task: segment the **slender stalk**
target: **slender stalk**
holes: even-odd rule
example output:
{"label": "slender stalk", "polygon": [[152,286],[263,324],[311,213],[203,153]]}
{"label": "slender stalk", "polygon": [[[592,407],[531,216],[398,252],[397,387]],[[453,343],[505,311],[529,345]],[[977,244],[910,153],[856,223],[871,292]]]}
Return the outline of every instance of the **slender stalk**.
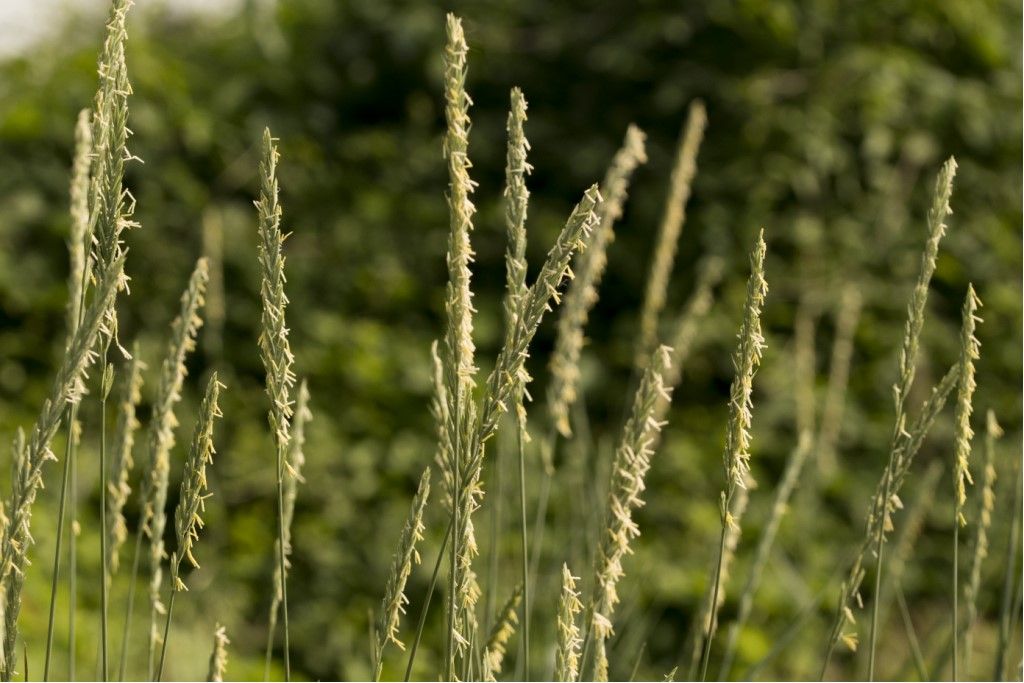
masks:
{"label": "slender stalk", "polygon": [[441,542],[427,593],[421,610],[416,632],[410,652],[404,678],[405,683],[410,682],[412,669],[425,626],[426,619],[437,582],[441,565],[445,555],[445,550],[452,532],[452,527],[449,523]]}
{"label": "slender stalk", "polygon": [[751,270],[747,285],[746,297],[738,344],[733,356],[735,375],[730,392],[729,412],[723,460],[727,483],[720,495],[720,519],[722,527],[707,625],[700,667],[700,681],[706,680],[711,647],[717,626],[717,612],[723,565],[727,547],[727,534],[731,529],[738,535],[740,527],[738,515],[734,515],[733,504],[738,492],[749,490],[751,480],[749,469],[751,415],[753,382],[764,348],[764,340],[761,330],[760,316],[767,290],[767,283],[764,278],[764,262],[766,251],[762,230],[759,234],[750,258]]}
{"label": "slender stalk", "polygon": [[100,465],[101,499],[100,506],[101,510],[100,519],[100,549],[102,566],[100,591],[101,601],[100,612],[101,634],[100,638],[101,646],[100,679],[106,682],[108,670],[107,659],[108,655],[107,634],[107,612],[108,600],[107,591],[109,579],[109,560],[107,546],[107,505],[108,487],[106,486],[107,478],[106,441],[106,414],[107,398],[109,394],[109,384],[106,380],[107,375],[112,377],[112,372],[106,372],[109,367],[112,371],[112,366],[105,362],[104,375],[105,386],[101,396]]}
{"label": "slender stalk", "polygon": [[[67,322],[69,343],[82,321],[90,267],[89,258],[89,191],[92,148],[92,131],[91,112],[85,108],[79,113],[75,130],[75,151],[70,188],[70,206],[71,228],[68,245],[70,266],[68,282],[69,288]],[[68,576],[69,586],[69,680],[75,680],[74,661],[76,588],[75,579],[77,571],[75,533],[77,502],[77,469],[74,462],[78,436],[77,427],[77,404],[69,408],[66,429],[65,465],[63,469],[60,498],[47,633],[47,643],[44,670],[44,680],[48,680],[50,655],[52,647],[55,602],[63,533],[65,496],[69,496],[71,509]]]}
{"label": "slender stalk", "polygon": [[519,467],[520,528],[522,561],[522,591],[523,613],[523,655],[522,680],[529,681],[530,645],[530,622],[529,553],[527,531],[527,513],[525,471],[525,454],[523,430],[519,429],[516,433]]}
{"label": "slender stalk", "polygon": [[927,670],[927,666],[924,660],[902,586],[897,585],[895,593],[907,637],[909,643],[914,664],[920,680],[925,681],[931,680]]}
{"label": "slender stalk", "polygon": [[177,590],[172,588],[166,611],[166,616],[164,630],[160,652],[159,663],[154,673],[153,680],[158,682],[161,681],[165,661],[169,632]]}
{"label": "slender stalk", "polygon": [[[949,203],[956,166],[952,157],[943,167],[938,177],[932,206],[928,216],[929,237],[921,261],[921,269],[908,310],[906,330],[899,358],[900,375],[894,389],[896,420],[891,439],[890,456],[884,475],[881,520],[876,526],[874,547],[875,555],[875,597],[879,597],[884,573],[884,541],[892,506],[894,461],[900,442],[904,439],[905,405],[915,376],[920,333],[923,326],[926,300],[931,277],[934,273],[939,245],[946,228],[944,221],[951,211]],[[869,680],[873,681],[878,627],[879,600],[873,600],[869,650]]]}
{"label": "slender stalk", "polygon": [[276,455],[277,538],[277,570],[279,577],[284,646],[285,681],[290,681],[290,635],[287,584],[286,532],[284,494],[285,461],[290,439],[290,422],[292,415],[290,391],[295,379],[292,369],[294,359],[290,347],[285,317],[287,297],[284,291],[285,277],[284,271],[285,261],[282,251],[284,236],[281,230],[282,209],[278,199],[279,189],[276,172],[279,155],[269,129],[265,129],[263,137],[263,156],[260,166],[261,185],[258,203],[259,259],[261,274],[261,298],[262,302],[261,331],[259,339],[261,355],[266,371],[266,390],[271,402],[269,421],[274,438]]}
{"label": "slender stalk", "polygon": [[1020,574],[1017,564],[1020,558],[1019,547],[1021,524],[1022,490],[1022,474],[1024,470],[1018,458],[1014,500],[1007,547],[1007,557],[1004,575],[1002,598],[999,622],[998,643],[994,662],[993,679],[997,681],[1005,680],[1005,665],[1012,629],[1014,625],[1011,615],[1019,606],[1021,585]]}
{"label": "slender stalk", "polygon": [[860,599],[860,588],[866,572],[864,566],[868,554],[873,551],[875,568],[875,598],[872,609],[869,663],[869,678],[873,677],[879,605],[878,597],[885,568],[883,546],[891,524],[891,515],[895,505],[894,496],[898,492],[910,463],[934,418],[931,409],[943,404],[960,370],[955,366],[935,390],[922,412],[927,417],[913,428],[907,429],[907,399],[916,374],[916,364],[930,281],[935,269],[939,245],[946,230],[945,219],[951,211],[949,204],[956,167],[955,159],[950,158],[943,166],[937,177],[932,204],[927,216],[928,236],[921,258],[921,267],[909,304],[904,336],[898,355],[898,378],[893,391],[896,418],[891,433],[888,458],[883,476],[869,507],[865,527],[865,537],[843,584],[834,622],[829,635],[821,670],[821,679],[826,675],[834,650],[841,640],[854,650],[857,644],[857,633],[846,629],[854,624],[851,602]]}
{"label": "slender stalk", "polygon": [[[68,438],[65,450],[65,458],[61,488],[58,506],[58,522],[55,542],[56,546],[54,558],[51,586],[44,665],[43,680],[49,682],[51,653],[53,641],[57,587],[64,525],[66,499],[70,481],[69,471],[71,464],[71,455],[74,436],[69,428]],[[77,413],[77,406],[73,406],[69,411],[69,422],[73,423],[76,419]]]}
{"label": "slender stalk", "polygon": [[278,539],[279,537],[277,560],[281,574],[280,585],[284,643],[285,680],[290,682],[290,637],[287,589],[287,580],[285,575],[287,564],[283,540],[285,535],[284,518],[284,497],[283,493],[284,463],[283,455],[278,447],[277,460],[277,471]]}
{"label": "slender stalk", "polygon": [[128,649],[136,587],[140,564],[140,558],[142,551],[143,533],[140,525],[137,535],[133,556],[133,561],[128,590],[127,604],[121,641],[121,650],[118,669],[118,681],[124,681],[126,672]]}
{"label": "slender stalk", "polygon": [[751,612],[754,598],[790,497],[797,483],[804,463],[812,448],[812,439],[806,431],[801,436],[797,447],[790,456],[772,504],[769,520],[758,542],[753,563],[749,571],[747,581],[740,596],[736,619],[729,629],[726,647],[718,674],[718,680],[726,680],[731,670],[739,635],[745,626]]}
{"label": "slender stalk", "polygon": [[[529,193],[524,178],[532,169],[527,160],[528,145],[523,130],[526,115],[527,103],[520,90],[516,87],[510,94],[510,111],[507,122],[508,144],[506,167],[505,207],[508,247],[506,251],[505,345],[513,343],[518,325],[523,313],[521,309],[527,295],[526,231],[525,226]],[[530,644],[530,614],[531,596],[526,505],[525,442],[529,440],[523,399],[530,376],[524,372],[517,377],[519,383],[514,392],[519,483],[520,510],[520,529],[522,556],[522,597],[523,622],[519,678],[529,681]]]}
{"label": "slender stalk", "polygon": [[[723,525],[721,531],[718,552],[717,566],[714,572],[714,580],[712,592],[711,605],[717,605],[720,587],[723,559],[726,548],[726,526]],[[706,677],[712,641],[712,634],[715,623],[714,608],[708,613],[707,634],[704,638],[704,642],[700,668],[700,680],[705,681]]]}
{"label": "slender stalk", "polygon": [[[69,521],[68,564],[68,673],[69,681],[74,681],[76,677],[76,641],[77,585],[77,540],[79,532],[78,515],[78,467],[77,442],[65,456],[69,458],[70,466],[68,488],[68,500],[70,511]],[[75,425],[75,441],[77,441],[80,425]],[[77,415],[77,406],[73,406],[72,414]],[[75,417],[69,417],[73,422]]]}

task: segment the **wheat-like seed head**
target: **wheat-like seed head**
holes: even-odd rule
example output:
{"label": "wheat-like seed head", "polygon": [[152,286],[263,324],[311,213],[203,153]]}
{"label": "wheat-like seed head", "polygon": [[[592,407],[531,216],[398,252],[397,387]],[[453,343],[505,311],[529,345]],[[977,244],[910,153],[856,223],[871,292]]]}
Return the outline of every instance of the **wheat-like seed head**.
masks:
{"label": "wheat-like seed head", "polygon": [[[127,142],[130,132],[127,125],[128,111],[128,97],[133,93],[128,78],[125,58],[126,18],[133,0],[115,0],[112,7],[104,45],[98,64],[99,86],[94,101],[92,121],[92,147],[94,159],[91,171],[89,195],[90,212],[88,233],[92,246],[92,260],[96,277],[125,250],[122,238],[123,231],[139,225],[131,218],[134,211],[134,199],[123,185],[125,163],[135,159],[127,149]],[[104,337],[108,343],[117,339],[117,316],[112,306],[106,312]],[[123,272],[117,288],[127,290],[129,280]],[[111,381],[104,377],[104,392],[109,391]],[[127,351],[120,349],[126,357]]]}
{"label": "wheat-like seed head", "polygon": [[607,248],[614,238],[614,224],[621,216],[632,174],[636,168],[647,160],[644,144],[645,134],[632,124],[627,130],[624,142],[614,158],[601,185],[600,196],[604,198],[598,210],[599,222],[585,250],[577,258],[575,277],[570,285],[558,323],[556,343],[549,365],[552,379],[548,389],[548,411],[553,424],[563,436],[571,436],[569,410],[576,400],[579,377],[579,358],[584,342],[584,330],[591,310],[598,298],[598,289],[607,261]]}
{"label": "wheat-like seed head", "polygon": [[563,562],[562,571],[562,582],[557,619],[555,670],[556,679],[563,682],[577,681],[579,670],[580,649],[582,645],[582,638],[577,618],[583,607],[579,592],[576,588],[577,577],[573,576],[567,565]]}
{"label": "wheat-like seed head", "polygon": [[957,166],[955,159],[950,157],[941,168],[936,181],[932,203],[927,216],[928,237],[921,259],[921,268],[908,308],[908,314],[903,342],[898,357],[899,376],[898,381],[893,388],[898,418],[904,418],[903,406],[915,376],[920,334],[923,325],[929,285],[936,266],[939,244],[946,231],[945,219],[952,213],[949,202]]}
{"label": "wheat-like seed head", "polygon": [[[446,365],[446,381],[451,388],[449,401],[468,402],[476,369],[474,365],[473,316],[470,263],[473,259],[470,235],[475,208],[470,198],[475,186],[468,173],[472,165],[468,157],[468,137],[470,126],[468,111],[472,103],[465,89],[467,48],[460,18],[450,13],[447,17],[445,50],[444,90],[447,131],[444,141],[444,154],[447,161],[449,180],[448,200],[450,219],[447,258],[449,277],[446,302],[446,311],[448,322],[444,345]],[[455,420],[462,420],[464,416],[455,415]]]}
{"label": "wheat-like seed head", "polygon": [[416,493],[400,537],[397,551],[393,559],[380,612],[377,632],[376,655],[376,669],[378,678],[382,665],[382,654],[385,647],[390,641],[403,651],[405,647],[399,637],[400,620],[408,600],[405,594],[405,587],[414,565],[420,563],[420,556],[415,545],[422,540],[425,529],[423,518],[430,491],[430,470],[428,466],[421,476]]}
{"label": "wheat-like seed head", "polygon": [[67,325],[69,340],[78,326],[84,302],[84,289],[87,284],[86,273],[90,266],[87,262],[89,250],[89,207],[90,173],[92,158],[92,130],[91,113],[89,109],[82,109],[79,114],[75,129],[75,149],[70,188],[70,208],[71,228],[69,236],[69,257],[70,265],[68,282],[69,286],[67,309]]}
{"label": "wheat-like seed head", "polygon": [[906,400],[916,372],[916,360],[930,281],[935,269],[939,244],[946,231],[945,219],[952,212],[949,205],[956,168],[956,161],[951,157],[941,168],[936,181],[932,203],[927,217],[928,237],[921,259],[921,267],[908,309],[908,315],[898,359],[899,378],[892,388],[896,415],[890,446],[889,460],[871,502],[866,519],[865,536],[847,578],[842,584],[839,605],[827,647],[826,663],[836,644],[842,640],[851,650],[857,649],[857,632],[846,628],[855,626],[851,605],[853,601],[861,603],[859,590],[865,574],[864,561],[869,552],[878,554],[877,541],[885,542],[887,532],[892,529],[891,514],[901,506],[899,492],[907,471],[921,443],[958,380],[960,372],[959,363],[953,367],[933,390],[917,421],[909,430],[906,426]]}
{"label": "wheat-like seed head", "polygon": [[198,532],[203,526],[202,514],[205,509],[205,501],[209,496],[206,469],[213,462],[214,450],[214,421],[222,415],[218,404],[219,390],[223,388],[215,371],[209,380],[185,465],[175,517],[175,528],[178,547],[172,556],[170,565],[173,591],[188,590],[185,584],[180,578],[180,563],[186,558],[193,567],[200,567],[193,554],[193,546],[199,537]]}
{"label": "wheat-like seed head", "polygon": [[955,420],[956,427],[954,472],[956,495],[956,513],[958,522],[962,526],[966,525],[966,519],[963,513],[966,500],[966,484],[973,484],[969,468],[969,459],[973,434],[970,421],[973,408],[972,403],[973,395],[976,388],[974,361],[980,357],[980,344],[974,334],[976,325],[981,320],[976,314],[981,302],[974,290],[973,285],[969,285],[962,311],[960,365]]}
{"label": "wheat-like seed head", "polygon": [[[142,508],[141,512],[142,528],[150,539],[150,598],[153,611],[162,612],[163,608],[160,598],[162,581],[162,563],[166,556],[163,538],[166,525],[166,507],[170,468],[170,452],[175,443],[174,430],[179,425],[173,409],[181,397],[180,391],[187,372],[185,362],[188,354],[195,349],[197,333],[202,324],[199,311],[204,302],[205,289],[208,281],[208,266],[205,258],[199,258],[181,299],[179,316],[172,322],[168,348],[162,364],[147,434],[148,460],[141,500]],[[152,628],[157,631],[155,622]]]}
{"label": "wheat-like seed head", "polygon": [[[532,171],[532,166],[526,161],[529,148],[523,129],[526,118],[527,102],[518,87],[511,90],[511,108],[507,123],[508,142],[504,193],[506,229],[508,237],[508,245],[506,251],[506,290],[504,303],[505,323],[505,345],[512,345],[522,313],[521,307],[528,292],[526,281],[527,269],[526,253],[527,239],[525,226],[529,194],[524,177]],[[524,397],[529,398],[526,388],[532,378],[522,365],[516,379],[522,385],[514,391],[513,401],[517,420],[523,435],[528,441],[528,434],[525,429],[526,413],[523,403]]]}
{"label": "wheat-like seed head", "polygon": [[517,611],[521,602],[523,593],[523,585],[519,584],[499,611],[496,621],[491,630],[483,652],[483,681],[496,681],[496,675],[501,673],[504,658],[508,643],[515,631],[518,621]]}
{"label": "wheat-like seed head", "polygon": [[766,251],[762,230],[759,235],[751,256],[751,273],[748,280],[745,306],[736,350],[733,356],[735,375],[730,391],[729,414],[723,459],[727,482],[726,490],[722,493],[720,509],[723,524],[730,529],[737,526],[730,508],[735,491],[745,488],[751,479],[749,470],[750,448],[750,430],[752,422],[752,399],[753,379],[760,362],[764,347],[760,318],[761,311],[768,288],[764,276],[764,262]]}
{"label": "wheat-like seed head", "polygon": [[271,402],[269,421],[278,448],[282,453],[287,448],[292,410],[290,391],[295,379],[292,367],[294,360],[290,347],[285,316],[288,299],[284,290],[285,282],[283,244],[285,237],[281,229],[282,208],[279,202],[279,190],[276,172],[279,156],[275,141],[269,130],[265,128],[263,138],[263,155],[260,165],[260,195],[257,202],[259,241],[258,251],[260,268],[262,309],[259,342],[263,363],[266,369],[266,390]]}
{"label": "wheat-like seed head", "polygon": [[[503,345],[488,380],[480,420],[476,422],[475,404],[469,404],[469,430],[453,431],[451,442],[446,435],[442,440],[442,452],[458,453],[454,445],[462,438],[466,455],[447,458],[457,466],[460,473],[456,503],[459,507],[459,536],[462,547],[458,584],[462,612],[472,618],[472,609],[480,593],[470,566],[477,549],[473,532],[472,514],[479,506],[483,491],[481,479],[485,443],[496,431],[499,418],[507,409],[517,385],[515,378],[519,376],[528,354],[528,349],[544,315],[550,309],[551,301],[558,302],[558,290],[564,279],[571,277],[569,263],[573,255],[582,249],[596,221],[595,209],[601,201],[597,188],[593,185],[575,208],[558,238],[550,250],[537,278],[527,291],[521,303],[521,316],[511,343]],[[447,407],[446,422],[451,429],[455,414]],[[451,393],[447,380],[442,383],[450,406]],[[467,641],[460,632],[456,638],[462,648]]]}
{"label": "wheat-like seed head", "polygon": [[613,462],[606,511],[606,529],[603,533],[598,552],[594,584],[594,594],[591,604],[591,629],[597,649],[598,675],[606,663],[602,663],[605,640],[613,634],[612,617],[619,598],[616,587],[624,572],[621,563],[626,554],[631,553],[630,542],[641,533],[632,516],[633,510],[643,505],[644,482],[658,434],[666,423],[656,420],[656,412],[660,404],[671,400],[671,390],[664,384],[664,378],[670,366],[671,348],[661,345],[652,355],[640,383]]}
{"label": "wheat-like seed head", "polygon": [[122,383],[121,395],[118,405],[118,415],[108,481],[104,484],[108,487],[107,537],[108,563],[111,574],[115,573],[119,566],[119,551],[127,537],[127,527],[123,511],[131,492],[129,480],[134,461],[132,453],[134,445],[135,432],[139,425],[136,415],[137,406],[141,398],[141,389],[143,382],[142,371],[145,367],[138,355],[138,347],[137,343],[132,347],[131,359],[127,361],[127,367]]}
{"label": "wheat-like seed head", "polygon": [[213,642],[213,647],[209,663],[208,674],[207,680],[218,683],[224,680],[228,659],[227,646],[231,643],[227,635],[226,628],[218,623],[215,627]]}
{"label": "wheat-like seed head", "polygon": [[679,239],[685,222],[687,202],[690,196],[692,182],[696,172],[696,160],[707,122],[706,110],[702,102],[698,99],[690,105],[686,123],[681,135],[675,163],[670,176],[669,191],[655,248],[640,319],[636,362],[638,366],[645,362],[658,337],[658,320],[664,306]]}
{"label": "wheat-like seed head", "polygon": [[520,324],[512,341],[504,345],[488,380],[488,389],[482,412],[479,445],[492,436],[497,427],[498,419],[508,408],[508,403],[516,385],[514,378],[519,377],[528,355],[528,349],[545,313],[551,310],[551,305],[561,303],[559,290],[565,279],[575,284],[575,276],[569,266],[573,256],[591,248],[590,243],[597,225],[603,200],[597,186],[593,185],[586,190],[581,200],[574,208],[565,226],[549,252],[539,274],[521,301]]}

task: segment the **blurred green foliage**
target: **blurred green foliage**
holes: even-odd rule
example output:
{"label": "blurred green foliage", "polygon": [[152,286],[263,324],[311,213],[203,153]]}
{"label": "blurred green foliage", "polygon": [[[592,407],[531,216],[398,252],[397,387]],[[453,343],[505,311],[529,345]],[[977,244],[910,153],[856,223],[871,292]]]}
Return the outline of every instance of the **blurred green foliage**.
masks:
{"label": "blurred green foliage", "polygon": [[[815,676],[837,587],[819,593],[862,530],[863,513],[886,458],[896,351],[924,236],[923,219],[935,172],[950,153],[959,161],[950,225],[931,292],[917,386],[922,395],[956,358],[960,303],[970,280],[984,302],[976,416],[992,407],[1007,431],[999,452],[998,508],[982,598],[975,675],[990,665],[1021,424],[1021,8],[1011,0],[866,2],[773,0],[604,3],[453,2],[467,24],[473,123],[470,146],[479,210],[474,237],[478,345],[485,370],[500,341],[504,240],[501,202],[505,116],[510,86],[521,85],[530,103],[530,256],[534,269],[584,187],[600,178],[630,121],[647,131],[650,162],[637,173],[591,324],[582,369],[592,439],[565,450],[603,472],[630,386],[633,333],[679,128],[690,100],[703,98],[710,120],[670,295],[670,314],[686,299],[702,256],[722,255],[729,269],[676,396],[665,443],[650,474],[636,555],[628,560],[611,675],[627,678],[645,641],[639,677],[660,677],[677,663],[714,554],[731,347],[739,319],[749,246],[761,225],[769,241],[765,363],[756,383],[753,469],[758,481],[723,617],[726,624],[785,458],[795,443],[792,330],[798,305],[817,318],[818,401],[824,394],[837,302],[847,283],[864,297],[836,473],[809,466],[782,530],[739,653],[740,670],[762,658],[808,600],[818,603],[810,620],[765,676]],[[299,375],[310,378],[314,415],[295,525],[291,601],[293,666],[303,678],[368,677],[368,611],[378,607],[387,565],[419,473],[433,456],[428,348],[442,328],[446,215],[441,140],[440,58],[445,10],[428,2],[291,0],[247,3],[238,16],[189,19],[142,7],[130,24],[131,150],[146,162],[131,165],[128,178],[142,228],[129,236],[131,295],[121,305],[122,337],[140,339],[152,389],[168,323],[195,258],[222,245],[221,277],[179,415],[187,433],[204,375],[215,367],[227,383],[209,518],[171,648],[170,677],[202,676],[215,620],[229,626],[232,677],[259,677],[272,568],[274,469],[256,341],[258,316],[254,198],[258,143],[265,124],[280,138],[292,337]],[[101,25],[70,19],[58,38],[0,67],[0,434],[29,423],[44,396],[64,335],[66,199],[74,115],[91,102]],[[948,634],[949,468],[904,583],[928,657],[939,657]],[[491,544],[501,552],[495,603],[501,604],[518,574],[512,463],[498,443],[487,478],[490,495],[477,520],[485,591]],[[83,407],[80,662],[94,658],[97,563],[96,406]],[[51,466],[32,529],[37,539],[22,620],[34,670],[40,671],[58,472]],[[534,676],[547,670],[556,571],[573,530],[561,523],[572,495],[597,496],[556,479],[536,602]],[[422,567],[410,579],[410,625],[418,615],[443,526],[442,506],[434,500]],[[909,672],[902,624],[894,612],[881,641],[881,677]],[[441,611],[433,611],[417,673],[433,678],[441,640]],[[919,459],[952,462],[951,418],[941,419]],[[549,318],[541,330],[530,361],[540,397],[553,333]],[[842,656],[834,676],[862,676],[862,660]],[[110,611],[119,624],[124,586],[116,581]],[[392,650],[384,676],[399,676],[405,659]],[[538,437],[548,429],[540,402],[530,415]],[[579,559],[573,570],[589,581],[589,566]]]}

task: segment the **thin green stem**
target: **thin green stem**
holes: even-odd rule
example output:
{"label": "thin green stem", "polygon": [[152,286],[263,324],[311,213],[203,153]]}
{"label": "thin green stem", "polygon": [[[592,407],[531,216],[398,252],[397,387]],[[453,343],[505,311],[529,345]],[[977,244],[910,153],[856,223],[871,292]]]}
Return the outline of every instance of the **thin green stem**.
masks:
{"label": "thin green stem", "polygon": [[410,652],[404,679],[405,683],[410,681],[413,666],[417,652],[423,633],[426,619],[437,582],[446,547],[452,532],[452,527],[450,523],[439,548],[430,583],[423,607],[421,611],[416,633]]}
{"label": "thin green stem", "polygon": [[714,627],[716,619],[716,608],[718,600],[723,559],[726,541],[726,528],[725,519],[723,519],[717,563],[712,594],[711,607],[709,611],[709,618],[701,661],[701,668],[700,681],[705,681],[707,672],[714,632]]}
{"label": "thin green stem", "polygon": [[892,466],[887,466],[884,476],[885,482],[881,508],[882,521],[878,525],[876,537],[876,559],[875,586],[874,597],[872,601],[872,614],[869,641],[869,664],[868,677],[869,681],[874,681],[876,654],[876,644],[878,628],[881,588],[883,580],[883,557],[884,547],[885,521],[888,515],[888,507],[891,496],[892,476]]}
{"label": "thin green stem", "polygon": [[[68,675],[69,681],[76,681],[76,622],[77,600],[77,571],[78,487],[77,446],[76,439],[72,439],[70,449],[67,455],[69,462],[68,501],[69,509],[68,568]],[[73,421],[76,417],[71,417],[72,422],[69,422],[69,438],[74,427]]]}
{"label": "thin green stem", "polygon": [[162,676],[169,637],[169,631],[175,599],[177,591],[172,588],[167,608],[167,612],[159,662],[153,680],[159,682]]}
{"label": "thin green stem", "polygon": [[[100,675],[101,681],[106,681],[108,672],[108,652],[107,631],[108,603],[107,586],[109,574],[109,567],[107,553],[107,497],[108,493],[107,480],[106,435],[106,421],[107,392],[105,389],[101,398],[100,461],[100,486],[101,490],[100,513],[100,544],[102,568],[100,585],[101,603],[101,644]],[[105,361],[104,377],[109,366]]]}
{"label": "thin green stem", "polygon": [[66,505],[66,501],[70,478],[69,474],[72,455],[74,438],[72,426],[77,417],[77,411],[78,403],[71,406],[68,412],[68,431],[64,465],[58,507],[58,521],[52,574],[46,645],[45,651],[43,680],[48,681],[53,640],[57,589]]}
{"label": "thin green stem", "polygon": [[636,680],[636,676],[638,672],[646,649],[647,643],[645,642],[642,644],[634,664],[629,680],[631,683]]}
{"label": "thin green stem", "polygon": [[279,444],[277,450],[277,496],[278,518],[278,560],[280,576],[281,603],[283,627],[284,647],[285,681],[290,681],[290,650],[288,605],[287,590],[285,545],[283,480],[284,476],[284,456],[283,447]]}
{"label": "thin green stem", "polygon": [[1020,539],[1022,490],[1022,466],[1018,460],[1013,511],[1007,548],[1007,560],[1004,575],[1004,583],[999,623],[998,642],[993,673],[993,680],[1004,681],[1005,661],[1013,624],[1011,614],[1020,602],[1019,594],[1020,588],[1020,573],[1016,566],[1019,555],[1018,544]]}
{"label": "thin green stem", "polygon": [[522,681],[529,681],[530,647],[530,588],[529,555],[527,525],[527,511],[525,473],[525,451],[523,434],[526,426],[520,423],[516,436],[519,464],[520,529],[521,535],[523,587],[523,633],[522,637],[523,649]]}
{"label": "thin green stem", "polygon": [[273,642],[276,630],[276,608],[270,613],[267,639],[265,651],[265,661],[264,680],[269,682],[270,674],[270,669],[272,658],[272,650]]}
{"label": "thin green stem", "polygon": [[895,593],[913,658],[914,664],[920,680],[925,681],[931,680],[928,673],[926,664],[922,653],[903,590],[901,585],[897,585]]}
{"label": "thin green stem", "polygon": [[958,607],[959,581],[958,575],[959,563],[959,514],[954,504],[953,554],[953,584],[952,588],[953,596],[952,623],[952,678],[954,682],[959,680],[959,630]]}
{"label": "thin green stem", "polygon": [[123,681],[125,678],[130,635],[131,631],[130,627],[134,608],[135,593],[140,563],[140,557],[142,549],[143,533],[141,522],[136,534],[136,542],[131,575],[129,584],[126,610],[121,643],[121,649],[118,673],[118,681]]}

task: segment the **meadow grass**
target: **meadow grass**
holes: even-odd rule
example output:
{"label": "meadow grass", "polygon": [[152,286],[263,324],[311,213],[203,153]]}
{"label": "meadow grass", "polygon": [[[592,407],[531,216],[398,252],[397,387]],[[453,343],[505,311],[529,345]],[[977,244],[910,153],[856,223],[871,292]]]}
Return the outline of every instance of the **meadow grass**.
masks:
{"label": "meadow grass", "polygon": [[[436,451],[422,471],[395,549],[371,630],[367,661],[372,680],[381,680],[393,651],[404,651],[403,620],[435,507],[442,508],[445,528],[406,660],[405,679],[411,678],[435,591],[444,591],[442,636],[428,676],[445,680],[610,680],[619,670],[637,676],[647,651],[647,633],[634,635],[644,607],[624,598],[643,517],[637,511],[659,494],[647,485],[686,363],[694,354],[727,265],[720,256],[705,256],[686,305],[668,315],[671,280],[708,115],[700,101],[692,103],[680,138],[627,365],[634,375],[609,459],[588,435],[581,366],[588,326],[635,171],[648,160],[645,134],[631,124],[601,183],[585,190],[530,281],[527,259],[528,180],[527,100],[520,88],[510,89],[502,202],[506,248],[501,344],[486,377],[477,368],[473,279],[475,205],[469,148],[471,99],[466,88],[469,48],[460,18],[446,17],[443,72],[448,225],[443,330],[431,350]],[[118,670],[121,681],[135,677],[128,669],[133,603],[143,557],[148,561],[148,678],[159,681],[168,669],[174,605],[192,567],[210,488],[221,383],[212,371],[195,421],[174,512],[174,548],[168,557],[165,542],[176,418],[211,276],[211,263],[200,257],[184,291],[159,370],[139,468],[134,453],[146,366],[135,343],[128,354],[119,340],[117,299],[127,289],[125,236],[135,207],[124,181],[129,134],[125,20],[131,0],[114,0],[99,63],[100,83],[91,110],[83,110],[77,121],[71,176],[67,340],[48,396],[33,426],[14,439],[12,488],[0,512],[0,678],[13,681],[18,660],[18,627],[29,554],[32,513],[57,431],[67,429],[60,486],[43,676],[50,678],[56,601],[68,506],[76,521],[78,410],[93,363],[99,366],[97,423],[81,426],[99,434],[99,678],[109,676],[107,603],[132,523],[124,514],[134,488],[139,503]],[[871,565],[874,582],[866,675],[875,678],[885,594],[894,597],[918,677],[942,668],[927,661],[902,581],[936,493],[942,467],[934,464],[920,476],[918,496],[904,513],[893,551],[884,553],[915,456],[951,397],[955,396],[951,452],[953,526],[950,654],[953,680],[969,675],[995,504],[998,424],[989,410],[979,491],[970,490],[976,362],[980,351],[975,328],[980,300],[971,285],[964,300],[958,360],[911,411],[929,291],[946,225],[956,165],[951,158],[938,173],[917,280],[911,294],[893,389],[895,419],[880,480],[869,502],[862,538],[838,570],[848,569],[819,669],[826,677],[837,645],[858,646],[854,607],[863,607],[861,587]],[[719,528],[703,592],[689,617],[690,639],[676,645],[682,672],[691,680],[707,680],[720,614],[731,616],[717,677],[730,678],[788,507],[811,460],[824,480],[836,475],[863,297],[848,283],[836,299],[832,347],[821,411],[816,406],[815,312],[802,292],[794,332],[795,440],[773,491],[763,495],[752,478],[754,382],[765,348],[767,246],[761,230],[754,241],[732,365],[717,511]],[[275,471],[274,564],[264,657],[266,680],[271,677],[278,613],[282,621],[284,679],[292,679],[288,578],[310,412],[310,388],[297,379],[289,334],[278,142],[266,128],[262,134],[255,219],[261,318],[255,338],[263,366]],[[479,552],[474,516],[485,503],[487,445],[505,424],[514,429],[518,506],[516,557],[501,572],[502,550],[491,537],[491,569],[483,586],[473,564]],[[1018,467],[992,677],[1007,676],[1010,641],[1020,608],[1017,546],[1020,529],[1020,471]],[[556,558],[544,543],[550,491],[564,484],[604,499],[603,511],[587,516],[570,501],[577,539]],[[530,420],[528,357],[542,319],[558,307],[553,350],[540,364],[549,375],[542,419]],[[827,581],[765,657],[744,672],[753,677],[793,639],[831,589]],[[739,561],[746,512],[762,495],[768,506],[749,565]],[[72,530],[68,565],[70,677],[76,673],[76,552]],[[225,680],[228,632],[218,621],[208,662],[208,680]],[[959,582],[960,527],[975,523],[967,584]],[[557,581],[557,595],[540,620],[531,620],[534,601]],[[117,419],[108,450],[106,400],[116,386]],[[574,468],[556,468],[559,440],[573,445]],[[730,579],[743,578],[734,613],[724,610]],[[594,566],[586,584],[569,570],[582,554]],[[219,258],[224,245],[204,222],[204,239]],[[114,365],[110,347],[123,351],[124,361]],[[432,478],[438,479],[441,495],[430,496]],[[530,502],[537,504],[531,534]],[[490,536],[502,529],[496,514]]]}

